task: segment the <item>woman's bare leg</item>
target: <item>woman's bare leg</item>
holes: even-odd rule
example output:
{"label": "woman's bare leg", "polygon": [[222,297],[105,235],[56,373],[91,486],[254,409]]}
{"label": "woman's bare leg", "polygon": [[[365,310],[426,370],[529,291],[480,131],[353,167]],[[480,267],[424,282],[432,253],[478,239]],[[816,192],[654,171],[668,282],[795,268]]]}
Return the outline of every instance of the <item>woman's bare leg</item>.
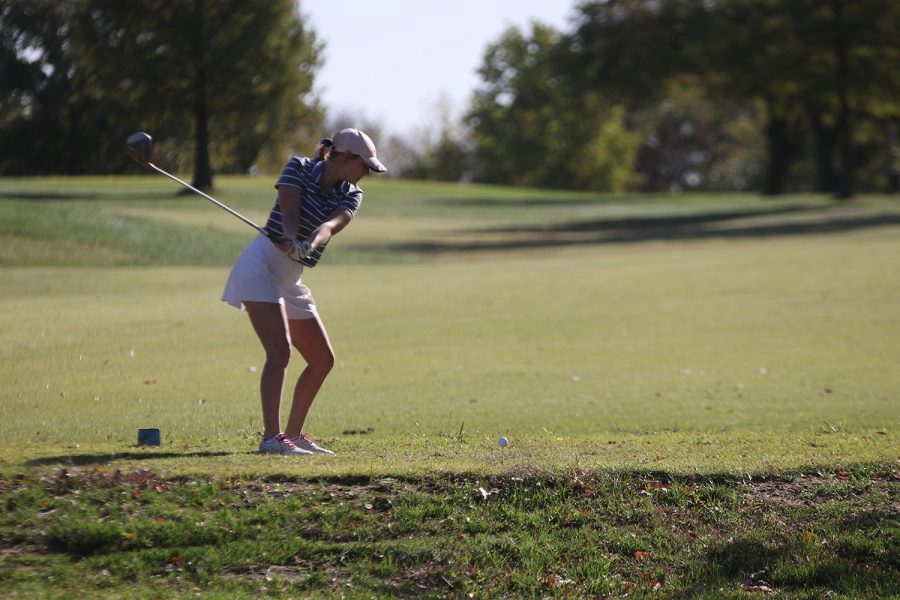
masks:
{"label": "woman's bare leg", "polygon": [[287,436],[293,438],[300,434],[311,406],[319,390],[334,364],[334,354],[326,331],[320,319],[316,317],[307,319],[288,319],[289,335],[295,348],[300,352],[307,364],[295,386],[292,405],[285,432]]}
{"label": "woman's bare leg", "polygon": [[264,302],[244,302],[251,323],[266,353],[266,358],[260,381],[260,391],[264,424],[264,439],[268,439],[280,433],[280,408],[284,379],[291,352],[290,334],[284,309],[280,304]]}

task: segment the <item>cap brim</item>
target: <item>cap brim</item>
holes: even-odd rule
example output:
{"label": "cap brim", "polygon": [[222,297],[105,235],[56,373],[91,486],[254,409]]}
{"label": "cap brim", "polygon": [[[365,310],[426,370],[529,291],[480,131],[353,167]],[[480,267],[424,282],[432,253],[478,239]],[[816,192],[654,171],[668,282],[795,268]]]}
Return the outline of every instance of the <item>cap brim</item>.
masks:
{"label": "cap brim", "polygon": [[370,169],[376,172],[383,173],[387,171],[387,169],[377,158],[373,157],[362,157]]}

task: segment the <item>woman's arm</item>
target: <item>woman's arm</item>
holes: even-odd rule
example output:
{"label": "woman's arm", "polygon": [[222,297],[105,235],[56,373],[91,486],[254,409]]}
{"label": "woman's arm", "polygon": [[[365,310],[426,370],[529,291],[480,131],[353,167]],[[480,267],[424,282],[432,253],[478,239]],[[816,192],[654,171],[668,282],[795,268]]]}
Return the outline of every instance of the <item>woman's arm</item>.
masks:
{"label": "woman's arm", "polygon": [[338,208],[331,213],[328,220],[323,223],[312,232],[308,239],[313,249],[321,247],[328,243],[331,238],[345,228],[353,218],[353,214],[348,208]]}
{"label": "woman's arm", "polygon": [[[294,187],[282,186],[278,188],[277,201],[281,210],[282,216],[282,227],[283,235],[278,245],[284,252],[296,238],[297,233],[299,229],[300,217],[300,212],[302,200],[301,190]],[[285,248],[281,248],[283,244],[287,244]]]}

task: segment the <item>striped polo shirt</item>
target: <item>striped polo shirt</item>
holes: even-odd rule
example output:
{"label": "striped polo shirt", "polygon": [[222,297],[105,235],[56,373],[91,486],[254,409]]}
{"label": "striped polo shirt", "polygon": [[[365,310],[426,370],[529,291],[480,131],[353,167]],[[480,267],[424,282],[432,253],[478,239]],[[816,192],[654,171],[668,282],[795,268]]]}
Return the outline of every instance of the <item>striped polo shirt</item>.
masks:
{"label": "striped polo shirt", "polygon": [[[326,221],[337,208],[347,208],[355,217],[363,198],[363,191],[356,185],[342,180],[329,194],[320,193],[319,184],[324,168],[324,161],[312,160],[308,158],[293,156],[285,167],[275,185],[276,189],[283,186],[298,188],[301,192],[300,224],[297,232],[288,232],[288,236],[294,234],[301,240],[309,237],[313,230]],[[264,228],[269,236],[279,236],[283,234],[281,209],[277,199]],[[321,258],[326,246],[322,246],[316,249],[309,257],[300,260],[306,267],[314,267]]]}

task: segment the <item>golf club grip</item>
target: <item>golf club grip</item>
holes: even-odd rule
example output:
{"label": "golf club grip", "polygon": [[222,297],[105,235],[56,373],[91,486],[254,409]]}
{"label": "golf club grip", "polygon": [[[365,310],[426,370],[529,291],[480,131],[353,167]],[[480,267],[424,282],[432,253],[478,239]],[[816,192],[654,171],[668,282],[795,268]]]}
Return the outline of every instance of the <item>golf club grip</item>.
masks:
{"label": "golf club grip", "polygon": [[252,221],[207,194],[160,168],[151,162],[146,162],[147,165],[159,173],[175,181],[186,188],[202,196],[241,220],[258,231],[268,236],[267,232]]}

